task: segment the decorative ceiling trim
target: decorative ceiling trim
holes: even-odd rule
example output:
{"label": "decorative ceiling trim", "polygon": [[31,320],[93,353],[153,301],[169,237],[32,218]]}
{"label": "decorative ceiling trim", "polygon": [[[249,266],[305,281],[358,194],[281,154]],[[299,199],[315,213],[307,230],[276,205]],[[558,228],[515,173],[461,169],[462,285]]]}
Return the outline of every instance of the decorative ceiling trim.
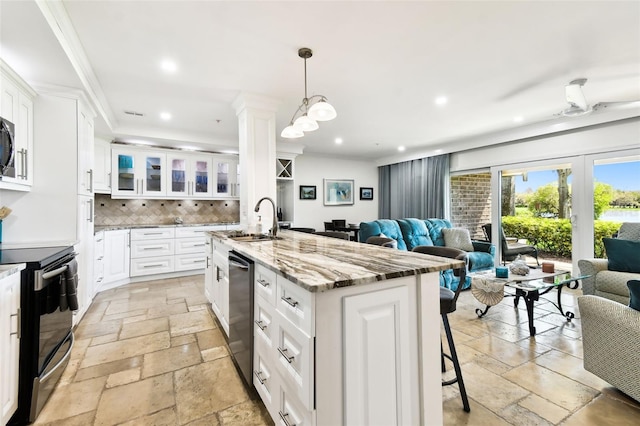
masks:
{"label": "decorative ceiling trim", "polygon": [[68,15],[62,1],[55,2],[42,0],[36,0],[37,5],[67,56],[83,85],[89,99],[94,107],[112,131],[117,125],[117,121],[109,106],[108,102],[99,82],[87,57],[81,43]]}

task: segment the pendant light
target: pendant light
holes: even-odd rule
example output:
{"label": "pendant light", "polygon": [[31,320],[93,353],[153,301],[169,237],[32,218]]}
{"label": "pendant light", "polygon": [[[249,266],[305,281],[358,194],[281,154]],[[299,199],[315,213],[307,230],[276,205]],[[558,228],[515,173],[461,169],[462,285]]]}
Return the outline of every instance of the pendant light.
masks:
{"label": "pendant light", "polygon": [[281,136],[285,138],[298,138],[304,136],[304,132],[316,131],[319,127],[317,121],[328,121],[336,118],[337,114],[334,107],[328,102],[325,96],[321,95],[314,95],[310,97],[307,96],[307,83],[306,60],[312,56],[312,50],[308,48],[300,48],[298,51],[298,56],[304,59],[304,76],[305,92],[302,102],[294,114],[288,126],[283,129]]}

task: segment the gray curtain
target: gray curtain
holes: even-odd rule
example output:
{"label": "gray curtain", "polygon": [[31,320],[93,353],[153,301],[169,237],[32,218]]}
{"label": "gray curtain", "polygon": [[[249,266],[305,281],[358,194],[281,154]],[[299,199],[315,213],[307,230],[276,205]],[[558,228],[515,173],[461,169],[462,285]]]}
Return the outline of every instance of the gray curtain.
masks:
{"label": "gray curtain", "polygon": [[379,218],[384,219],[415,218],[443,218],[448,219],[449,213],[449,154],[431,157],[383,166],[379,167]]}

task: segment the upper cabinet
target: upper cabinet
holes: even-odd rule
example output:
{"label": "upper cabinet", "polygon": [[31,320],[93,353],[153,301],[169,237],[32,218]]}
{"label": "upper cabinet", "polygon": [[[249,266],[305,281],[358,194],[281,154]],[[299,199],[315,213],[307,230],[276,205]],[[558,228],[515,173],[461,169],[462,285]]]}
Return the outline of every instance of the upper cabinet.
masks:
{"label": "upper cabinet", "polygon": [[111,145],[109,141],[95,137],[94,146],[94,160],[93,183],[95,193],[102,193],[111,194]]}
{"label": "upper cabinet", "polygon": [[0,116],[14,124],[14,167],[6,170],[0,181],[0,188],[29,191],[33,181],[33,100],[36,94],[17,74],[0,59],[1,80],[0,85]]}
{"label": "upper cabinet", "polygon": [[117,198],[165,198],[167,193],[166,185],[167,179],[165,174],[167,159],[165,153],[131,148],[112,148],[112,197]]}
{"label": "upper cabinet", "polygon": [[211,155],[195,154],[169,154],[167,157],[168,181],[167,196],[173,198],[173,197],[196,198],[210,199],[213,195],[213,158]]}
{"label": "upper cabinet", "polygon": [[240,193],[239,188],[239,172],[240,174],[238,158],[235,156],[222,156],[214,155],[214,168],[216,181],[216,185],[214,189],[214,198],[238,198]]}
{"label": "upper cabinet", "polygon": [[[98,187],[97,180],[94,180],[97,192],[111,193],[112,198],[212,199],[224,199],[239,198],[239,168],[237,156],[189,152],[159,148],[154,150],[138,147],[129,147],[115,143],[111,148],[111,188]],[[96,142],[95,146],[96,156],[96,168],[95,179],[104,174],[104,170],[98,174],[99,156],[106,155],[107,150]]]}
{"label": "upper cabinet", "polygon": [[94,191],[94,118],[95,114],[84,103],[79,101],[77,112],[77,129],[78,139],[77,143],[78,151],[78,165],[77,169],[78,173],[78,195],[93,195]]}

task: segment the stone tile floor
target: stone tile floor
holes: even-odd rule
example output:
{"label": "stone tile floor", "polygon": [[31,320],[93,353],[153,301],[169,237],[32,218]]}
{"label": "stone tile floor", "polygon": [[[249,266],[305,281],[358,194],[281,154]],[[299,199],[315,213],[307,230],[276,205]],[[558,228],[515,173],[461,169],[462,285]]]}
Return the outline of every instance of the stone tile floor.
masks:
{"label": "stone tile floor", "polygon": [[[261,401],[251,398],[243,386],[231,360],[223,337],[203,295],[203,275],[196,276],[132,284],[98,294],[90,309],[76,329],[76,340],[70,363],[56,389],[37,420],[39,425],[273,425]],[[640,425],[640,405],[582,368],[582,351],[579,312],[571,323],[567,322],[547,300],[540,300],[535,307],[537,336],[529,337],[526,312],[523,303],[515,310],[512,298],[506,298],[482,319],[476,318],[475,309],[483,306],[467,290],[460,295],[457,311],[450,316],[471,407],[471,413],[463,412],[457,385],[442,388],[445,425]],[[565,309],[577,309],[576,297],[581,292],[568,290],[563,293]]]}

